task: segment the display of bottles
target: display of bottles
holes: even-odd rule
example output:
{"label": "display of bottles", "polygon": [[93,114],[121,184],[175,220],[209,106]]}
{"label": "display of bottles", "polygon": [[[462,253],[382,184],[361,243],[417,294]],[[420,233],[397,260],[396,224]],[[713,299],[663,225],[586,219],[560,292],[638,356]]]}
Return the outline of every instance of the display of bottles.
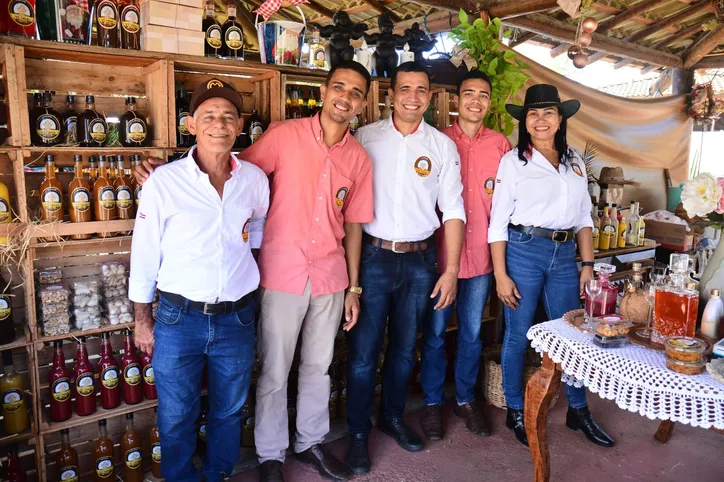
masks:
{"label": "display of bottles", "polygon": [[614,237],[615,229],[613,228],[612,219],[609,215],[609,207],[605,205],[604,209],[603,216],[600,223],[601,225],[599,245],[599,250],[603,251],[607,250],[611,248],[611,242]]}
{"label": "display of bottles", "polygon": [[[77,125],[77,137],[78,141],[82,147],[103,147],[106,143],[108,130],[106,122],[104,117],[95,111],[95,97],[89,94],[86,98],[86,110],[78,116]],[[102,0],[106,2],[111,0]]]}
{"label": "display of bottles", "polygon": [[228,17],[222,28],[222,33],[223,45],[221,51],[221,56],[226,58],[244,60],[243,37],[243,30],[241,25],[236,19],[236,5],[232,2],[227,3],[227,13]]}
{"label": "display of bottles", "polygon": [[627,226],[626,219],[622,216],[618,223],[617,236],[617,248],[626,248],[627,230]]}
{"label": "display of bottles", "polygon": [[76,413],[80,416],[87,416],[96,412],[96,396],[94,372],[93,366],[89,361],[86,346],[86,341],[85,337],[80,337],[77,346],[76,363],[74,368],[76,396]]}
{"label": "display of bottles", "polygon": [[248,121],[249,123],[249,134],[251,145],[255,142],[260,138],[264,131],[264,127],[263,122],[256,109],[252,109],[251,115]]}
{"label": "display of bottles", "polygon": [[0,24],[0,34],[32,38],[36,37],[37,24],[36,23],[36,0],[5,0],[0,3],[2,10],[3,21]]}
{"label": "display of bottles", "polygon": [[121,452],[124,458],[123,477],[124,482],[143,482],[144,478],[142,463],[141,446],[141,439],[140,434],[134,429],[134,417],[132,412],[125,415],[126,421],[126,430],[121,439]]}
{"label": "display of bottles", "polygon": [[[83,176],[82,155],[74,155],[74,177],[68,187],[68,195],[70,199],[69,216],[71,222],[75,223],[84,222],[88,222],[92,220],[91,205],[91,185]],[[71,239],[87,239],[91,238],[91,234],[72,234]]]}
{"label": "display of bottles", "polygon": [[48,90],[42,94],[40,105],[32,108],[30,115],[31,141],[34,146],[53,146],[65,141],[65,127],[63,123],[61,114],[52,108],[52,95]]}
{"label": "display of bottles", "polygon": [[205,34],[204,54],[208,57],[220,57],[223,45],[222,36],[222,27],[216,19],[215,16],[215,8],[213,0],[206,0],[205,5],[205,16],[203,21],[202,28]]}
{"label": "display of bottles", "polygon": [[695,335],[698,312],[699,294],[697,290],[685,287],[689,277],[691,258],[685,254],[675,253],[670,255],[670,262],[669,266],[670,274],[668,283],[658,288],[655,295],[652,341],[661,344],[668,338],[674,336],[682,336],[691,337]]}
{"label": "display of bottles", "polygon": [[60,433],[61,437],[61,446],[55,458],[57,474],[57,482],[76,482],[80,481],[78,456],[77,452],[72,446],[70,442],[69,429],[62,429]]}
{"label": "display of bottles", "polygon": [[73,144],[77,143],[77,119],[78,115],[73,106],[76,98],[72,95],[68,95],[66,98],[66,109],[62,115],[62,119],[65,131],[65,142],[68,144]]}
{"label": "display of bottles", "polygon": [[[12,222],[12,212],[9,195],[9,190],[6,184],[0,181],[0,224],[6,224]],[[0,245],[7,245],[7,237],[2,236],[4,237],[0,237]]]}
{"label": "display of bottles", "polygon": [[45,177],[40,187],[41,209],[41,219],[48,222],[63,221],[63,195],[61,183],[56,179],[55,172],[55,161],[52,153],[45,156]]}
{"label": "display of bottles", "polygon": [[[108,166],[107,167],[105,156],[101,155],[99,158],[99,177],[95,182],[93,188],[94,212],[96,221],[109,221],[117,218],[117,212],[114,186],[109,177]],[[99,237],[110,237],[114,234],[107,232],[97,233]]]}
{"label": "display of bottles", "polygon": [[91,186],[91,191],[94,184],[98,177],[98,167],[97,160],[96,156],[89,156],[88,160],[89,160],[88,179]]}
{"label": "display of bottles", "polygon": [[705,307],[701,321],[701,333],[711,339],[718,340],[719,336],[721,322],[724,317],[724,302],[721,298],[721,290],[717,289],[713,289],[711,292],[711,296]]}
{"label": "display of bottles", "polygon": [[126,101],[127,111],[120,117],[119,136],[121,144],[125,147],[142,147],[148,145],[149,136],[148,127],[145,116],[136,111],[136,99],[133,97],[127,97]]}
{"label": "display of bottles", "polygon": [[8,344],[13,342],[15,338],[14,324],[12,310],[10,286],[0,274],[0,344]]}
{"label": "display of bottles", "polygon": [[123,393],[124,399],[127,404],[136,404],[141,402],[143,398],[141,382],[142,377],[141,366],[141,361],[135,350],[130,330],[126,329],[125,331],[124,354],[121,360],[121,369],[123,377]]}
{"label": "display of bottles", "polygon": [[109,333],[102,334],[101,357],[98,363],[98,368],[100,381],[101,405],[104,409],[111,409],[119,406],[121,399],[121,389],[119,384],[120,380],[118,364],[112,352]]}
{"label": "display of bottles", "polygon": [[136,50],[140,50],[140,29],[141,25],[139,4],[137,0],[120,0],[118,8],[120,17],[120,33],[121,47],[125,49]]}
{"label": "display of bottles", "polygon": [[72,414],[71,399],[71,389],[70,372],[66,366],[65,359],[62,347],[62,340],[54,341],[54,347],[53,364],[49,374],[49,383],[51,394],[50,402],[51,420],[54,422],[61,422],[70,418]]}
{"label": "display of bottles", "polygon": [[114,183],[115,199],[118,219],[125,220],[133,219],[135,216],[135,212],[133,198],[133,190],[130,179],[125,173],[125,168],[123,156],[118,156],[116,176],[113,182]]}
{"label": "display of bottles", "polygon": [[321,43],[319,29],[312,29],[312,39],[309,45],[309,54],[308,67],[311,69],[328,69],[326,58],[326,51],[325,46]]}
{"label": "display of bottles", "polygon": [[160,432],[158,428],[158,408],[154,407],[155,417],[155,421],[154,426],[150,429],[148,437],[151,451],[151,459],[152,475],[157,478],[162,478],[161,469],[162,451],[160,441]]}
{"label": "display of bottles", "polygon": [[94,25],[96,32],[96,40],[95,45],[104,47],[119,48],[119,33],[120,27],[118,3],[114,0],[102,0],[94,4],[91,11],[91,22],[89,22],[89,31],[88,38],[92,38],[91,31]]}
{"label": "display of bottles", "polygon": [[[142,188],[142,184],[136,181],[135,175],[131,175],[131,184],[133,191],[133,195],[135,206],[135,210],[137,213],[141,197]],[[131,155],[130,158],[132,165],[133,170],[141,164],[141,160],[140,155]]]}
{"label": "display of bottles", "polygon": [[593,220],[592,235],[593,249],[598,251],[600,240],[600,233],[601,223],[597,213],[598,213],[598,207],[596,203],[593,203],[592,210],[592,222]]}
{"label": "display of bottles", "polygon": [[17,446],[13,444],[8,447],[8,452],[3,481],[6,482],[27,482],[26,473],[21,464],[18,454]]}
{"label": "display of bottles", "polygon": [[601,291],[593,299],[586,293],[585,308],[587,313],[591,313],[593,317],[615,314],[618,291],[618,288],[610,282],[610,276],[616,271],[616,267],[612,265],[603,263],[595,263],[594,270],[597,274],[597,278],[600,282],[601,286]]}
{"label": "display of bottles", "polygon": [[177,147],[191,147],[195,142],[195,138],[190,132],[187,126],[187,118],[190,117],[190,110],[189,101],[187,97],[187,93],[183,87],[178,92],[175,103],[176,107],[177,131]]}
{"label": "display of bottles", "polygon": [[381,111],[380,119],[386,119],[392,116],[392,109],[390,100],[388,94],[385,94],[384,99],[384,106],[382,110]]}
{"label": "display of bottles", "polygon": [[107,435],[106,419],[103,419],[98,422],[99,430],[99,437],[94,446],[94,463],[95,467],[94,474],[94,478],[95,482],[111,482],[115,481],[115,470],[114,447],[113,443]]}
{"label": "display of bottles", "polygon": [[15,371],[13,363],[12,351],[6,350],[2,352],[4,376],[0,380],[0,391],[2,394],[2,410],[5,433],[9,435],[16,434],[26,431],[29,425],[27,408],[25,404],[25,400],[24,385],[22,377]]}
{"label": "display of bottles", "polygon": [[201,402],[201,409],[197,423],[197,452],[200,456],[204,456],[206,452],[206,436],[207,414],[208,407],[206,397],[202,395]]}

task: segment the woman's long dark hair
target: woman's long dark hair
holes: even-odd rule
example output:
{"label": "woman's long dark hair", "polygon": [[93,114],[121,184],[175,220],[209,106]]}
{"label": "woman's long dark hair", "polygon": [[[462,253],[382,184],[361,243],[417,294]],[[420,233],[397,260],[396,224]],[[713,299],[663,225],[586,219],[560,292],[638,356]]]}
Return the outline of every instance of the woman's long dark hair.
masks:
{"label": "woman's long dark hair", "polygon": [[[533,147],[530,134],[527,130],[525,121],[528,113],[528,109],[524,109],[522,113],[518,128],[519,128],[518,156],[520,160],[527,164],[528,160],[525,153],[532,152]],[[558,153],[560,163],[563,164],[574,156],[567,143],[567,119],[563,117],[559,129],[556,133],[554,139],[554,145]]]}

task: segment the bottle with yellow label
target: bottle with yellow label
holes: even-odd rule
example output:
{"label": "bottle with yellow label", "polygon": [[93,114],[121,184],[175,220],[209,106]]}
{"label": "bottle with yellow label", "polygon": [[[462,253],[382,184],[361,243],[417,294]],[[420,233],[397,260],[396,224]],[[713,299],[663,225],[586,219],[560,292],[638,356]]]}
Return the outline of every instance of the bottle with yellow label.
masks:
{"label": "bottle with yellow label", "polygon": [[618,238],[618,212],[617,205],[613,204],[611,209],[609,211],[610,216],[613,229],[613,232],[609,248],[614,250],[617,246]]}
{"label": "bottle with yellow label", "polygon": [[638,246],[643,246],[645,238],[645,221],[644,217],[640,215],[640,206],[638,202],[637,202],[635,207],[638,219],[637,226],[638,224],[638,229],[637,242]]}
{"label": "bottle with yellow label", "polygon": [[55,162],[53,154],[47,154],[45,161],[45,178],[40,187],[41,207],[41,219],[48,222],[63,221],[63,192],[61,183],[56,179],[55,172]]}
{"label": "bottle with yellow label", "polygon": [[[69,185],[68,190],[70,201],[69,213],[70,221],[74,223],[90,222],[92,220],[91,201],[91,185],[83,176],[82,155],[74,155],[74,177]],[[92,234],[75,234],[70,236],[73,239],[90,239]]]}
{"label": "bottle with yellow label", "polygon": [[592,233],[593,249],[598,251],[600,240],[600,230],[601,226],[600,219],[598,215],[598,208],[597,203],[594,203],[592,209],[592,216],[593,224]]}
{"label": "bottle with yellow label", "polygon": [[58,481],[67,482],[79,482],[78,456],[77,452],[71,445],[69,433],[69,429],[64,429],[60,431],[61,437],[61,447],[56,456],[56,465],[58,476]]}
{"label": "bottle with yellow label", "polygon": [[603,216],[601,220],[601,227],[599,245],[599,250],[604,251],[610,249],[611,245],[611,240],[613,239],[615,230],[613,227],[611,218],[609,215],[609,207],[605,205]]}
{"label": "bottle with yellow label", "polygon": [[[12,222],[12,211],[10,206],[9,193],[8,187],[4,183],[0,182],[0,224],[6,224]],[[7,245],[7,237],[0,237],[0,245]]]}
{"label": "bottle with yellow label", "polygon": [[140,434],[134,429],[133,412],[126,414],[126,431],[123,435],[121,440],[122,452],[124,459],[123,473],[125,482],[143,482],[144,478],[141,450],[141,439]]}
{"label": "bottle with yellow label", "polygon": [[[109,175],[105,156],[101,155],[99,158],[99,176],[94,185],[93,192],[93,199],[95,204],[94,211],[96,221],[110,221],[117,218],[117,212],[115,194],[113,182],[109,179]],[[106,232],[99,232],[97,236],[104,237],[109,237],[114,235],[114,233]]]}
{"label": "bottle with yellow label", "polygon": [[0,391],[2,392],[3,400],[2,411],[5,430],[8,435],[20,433],[28,429],[29,424],[28,419],[28,414],[25,402],[24,384],[22,378],[14,369],[11,350],[6,350],[2,352],[4,376],[0,380]]}
{"label": "bottle with yellow label", "polygon": [[617,247],[620,248],[626,248],[627,231],[627,227],[626,218],[622,216],[618,224],[618,234]]}
{"label": "bottle with yellow label", "polygon": [[99,436],[94,448],[94,457],[95,461],[94,482],[102,482],[106,481],[111,482],[115,481],[115,471],[114,444],[107,435],[106,419],[98,421],[99,429]]}

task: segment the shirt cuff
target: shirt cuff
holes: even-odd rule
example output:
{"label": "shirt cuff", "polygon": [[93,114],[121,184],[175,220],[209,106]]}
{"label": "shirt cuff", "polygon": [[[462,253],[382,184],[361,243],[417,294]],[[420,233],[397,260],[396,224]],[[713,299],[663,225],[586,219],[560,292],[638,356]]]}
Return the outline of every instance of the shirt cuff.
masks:
{"label": "shirt cuff", "polygon": [[466,217],[464,208],[461,207],[443,212],[442,220],[443,224],[449,220],[454,219],[459,219],[466,223]]}
{"label": "shirt cuff", "polygon": [[488,243],[501,242],[501,241],[508,242],[508,227],[501,229],[488,229]]}
{"label": "shirt cuff", "polygon": [[129,290],[128,295],[129,299],[135,303],[152,303],[154,298],[157,283],[155,281],[151,282],[131,279],[129,281]]}
{"label": "shirt cuff", "polygon": [[590,221],[585,223],[582,225],[576,227],[576,231],[574,232],[578,233],[581,229],[586,228],[593,228],[593,223],[592,218]]}

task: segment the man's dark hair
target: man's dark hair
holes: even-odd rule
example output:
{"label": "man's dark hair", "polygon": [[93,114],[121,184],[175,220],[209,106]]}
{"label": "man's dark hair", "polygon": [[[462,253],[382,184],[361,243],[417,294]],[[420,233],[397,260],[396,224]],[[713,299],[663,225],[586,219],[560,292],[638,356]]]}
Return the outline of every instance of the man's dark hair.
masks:
{"label": "man's dark hair", "polygon": [[432,83],[431,82],[430,75],[425,66],[422,65],[416,62],[411,61],[400,64],[394,71],[391,78],[391,89],[394,91],[396,87],[397,77],[400,72],[423,73],[427,76],[428,84]]}
{"label": "man's dark hair", "polygon": [[365,81],[366,87],[364,94],[367,95],[369,91],[371,83],[371,76],[368,70],[361,64],[355,61],[342,61],[331,69],[328,74],[325,81],[325,85],[328,86],[336,71],[344,69],[345,70],[351,70],[357,73],[363,77]]}
{"label": "man's dark hair", "polygon": [[457,84],[457,90],[456,92],[459,97],[462,85],[465,81],[473,79],[479,79],[484,81],[488,84],[491,89],[491,96],[492,94],[492,85],[490,79],[487,74],[476,69],[474,69],[469,71],[460,78]]}

